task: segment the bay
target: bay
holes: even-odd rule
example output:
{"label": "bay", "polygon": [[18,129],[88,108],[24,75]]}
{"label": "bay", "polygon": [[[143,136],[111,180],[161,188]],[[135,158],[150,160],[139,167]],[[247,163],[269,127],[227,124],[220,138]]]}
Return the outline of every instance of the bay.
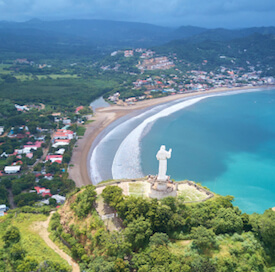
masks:
{"label": "bay", "polygon": [[235,95],[210,97],[175,113],[157,120],[146,135],[141,139],[141,166],[144,174],[157,174],[158,164],[155,155],[161,144],[165,144],[167,148],[173,148],[172,157],[168,162],[168,175],[177,181],[187,179],[199,182],[219,194],[226,195],[232,195],[236,198],[234,204],[240,207],[242,211],[249,213],[257,212],[261,213],[266,209],[275,206],[275,89],[264,90],[266,91],[243,93]]}

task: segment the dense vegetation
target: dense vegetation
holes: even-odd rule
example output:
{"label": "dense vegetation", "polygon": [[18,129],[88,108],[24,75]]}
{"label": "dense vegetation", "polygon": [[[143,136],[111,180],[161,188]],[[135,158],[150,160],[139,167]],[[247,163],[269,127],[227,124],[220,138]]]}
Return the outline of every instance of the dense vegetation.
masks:
{"label": "dense vegetation", "polygon": [[[275,245],[274,241],[275,225],[275,214],[271,209],[262,214],[247,215],[232,205],[233,197],[228,197],[217,196],[213,199],[198,204],[186,205],[180,200],[172,197],[168,197],[161,200],[123,196],[121,189],[115,186],[107,186],[100,197],[94,202],[95,191],[93,187],[89,186],[87,191],[83,189],[70,197],[68,202],[60,212],[53,217],[51,228],[56,239],[61,241],[68,246],[73,257],[81,264],[81,268],[86,271],[182,271],[273,271],[274,267]],[[86,194],[90,194],[93,206],[98,205],[102,196],[106,205],[112,208],[114,212],[118,213],[122,230],[109,232],[91,204],[89,213],[81,214],[74,213],[69,207],[75,209],[75,205],[88,206],[88,195],[82,198]],[[64,214],[70,219],[65,223]]]}
{"label": "dense vegetation", "polygon": [[[40,236],[32,229],[36,221],[45,220],[46,215],[25,213],[19,210],[14,213],[12,213],[0,219],[0,271],[11,272],[15,271],[18,272],[41,271],[48,272],[55,271],[66,272],[71,270],[68,264],[63,260],[52,250],[48,248]],[[38,208],[36,212],[40,212]]]}
{"label": "dense vegetation", "polygon": [[[265,75],[275,75],[275,36],[271,35],[253,34],[253,35],[243,38],[228,40],[205,40],[189,39],[173,41],[165,45],[156,48],[157,51],[164,54],[175,53],[179,59],[208,71],[213,71],[221,66],[232,67],[242,67],[245,69],[249,66],[254,66],[258,70],[263,70]],[[206,60],[207,64],[203,62]]]}

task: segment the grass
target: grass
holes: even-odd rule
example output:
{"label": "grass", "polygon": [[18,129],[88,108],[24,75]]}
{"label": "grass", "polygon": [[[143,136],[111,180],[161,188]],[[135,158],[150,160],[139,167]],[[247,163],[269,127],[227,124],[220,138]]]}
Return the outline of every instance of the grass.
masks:
{"label": "grass", "polygon": [[197,201],[205,199],[207,196],[204,192],[198,191],[195,187],[185,184],[183,185],[179,185],[179,191],[178,195],[184,199],[184,201]]}
{"label": "grass", "polygon": [[2,74],[9,74],[13,72],[10,70],[4,70],[4,68],[8,68],[12,65],[6,64],[0,64],[0,74],[4,75]]}
{"label": "grass", "polygon": [[2,238],[8,226],[16,226],[20,230],[21,238],[21,243],[23,247],[27,252],[27,255],[35,258],[39,263],[46,260],[50,260],[55,262],[60,263],[69,267],[68,263],[64,260],[56,253],[50,248],[46,244],[42,238],[32,229],[32,225],[37,221],[43,221],[47,219],[47,215],[37,214],[30,214],[20,213],[11,218],[8,215],[0,219],[0,248],[3,247],[3,243]]}
{"label": "grass", "polygon": [[145,186],[144,182],[136,182],[134,183],[130,182],[129,185],[129,195],[135,196],[138,197],[143,197],[146,189]]}
{"label": "grass", "polygon": [[88,124],[89,124],[95,121],[96,120],[87,120],[86,122],[85,120],[85,125]]}
{"label": "grass", "polygon": [[[48,75],[36,75],[36,76],[39,80],[44,79],[50,78],[53,79],[73,78],[78,78],[78,75],[74,74],[75,75],[69,74],[50,74]],[[19,80],[23,81],[30,80],[34,80],[34,79],[33,75],[23,74],[19,74],[14,76]],[[3,71],[3,73],[8,72],[10,71]],[[2,73],[1,67],[0,69],[0,73]]]}
{"label": "grass", "polygon": [[192,241],[190,240],[176,240],[176,241],[169,243],[169,251],[173,254],[174,254],[179,257],[181,257],[185,255],[186,251],[190,245]]}
{"label": "grass", "polygon": [[78,126],[77,128],[77,132],[76,130],[78,136],[84,136],[86,129],[86,128],[82,126]]}

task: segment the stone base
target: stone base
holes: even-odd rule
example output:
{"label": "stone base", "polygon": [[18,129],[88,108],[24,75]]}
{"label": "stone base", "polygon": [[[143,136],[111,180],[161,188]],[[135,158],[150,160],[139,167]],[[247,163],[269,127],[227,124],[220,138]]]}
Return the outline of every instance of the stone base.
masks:
{"label": "stone base", "polygon": [[151,198],[155,198],[160,199],[170,196],[175,197],[177,196],[177,185],[173,182],[171,181],[169,177],[168,177],[166,181],[161,181],[157,180],[157,177],[154,177],[150,176],[149,180],[151,183],[151,189],[149,193],[149,197]]}

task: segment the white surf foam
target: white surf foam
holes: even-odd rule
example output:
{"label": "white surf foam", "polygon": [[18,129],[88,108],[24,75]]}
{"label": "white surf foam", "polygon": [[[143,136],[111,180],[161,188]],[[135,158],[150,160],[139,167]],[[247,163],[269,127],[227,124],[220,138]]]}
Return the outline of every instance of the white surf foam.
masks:
{"label": "white surf foam", "polygon": [[105,145],[110,143],[114,139],[119,138],[121,131],[126,130],[129,125],[129,124],[137,119],[141,119],[147,114],[155,111],[162,106],[157,106],[159,107],[155,107],[152,109],[134,117],[120,124],[108,132],[100,141],[94,149],[91,156],[90,161],[90,173],[93,184],[96,184],[102,181],[103,179],[100,173],[99,169],[98,164],[100,160],[99,158],[101,153],[105,151],[103,151]]}
{"label": "white surf foam", "polygon": [[141,137],[144,131],[148,125],[150,125],[160,118],[168,116],[182,109],[192,105],[207,97],[199,97],[182,102],[171,106],[163,110],[158,113],[153,115],[146,119],[138,126],[133,130],[128,135],[121,144],[118,149],[115,156],[112,167],[112,174],[114,179],[129,178],[138,178],[143,176],[140,160],[140,143]]}
{"label": "white surf foam", "polygon": [[151,116],[146,119],[138,126],[128,134],[119,147],[114,158],[112,166],[112,173],[113,179],[132,178],[139,178],[145,176],[142,172],[141,166],[140,155],[140,141],[146,128],[150,125],[151,127],[155,121],[159,119],[170,115],[176,112],[194,104],[202,100],[210,97],[231,95],[236,94],[247,92],[259,91],[262,89],[251,89],[249,90],[243,90],[233,91],[226,93],[218,93],[200,97],[190,99],[171,106],[167,108],[162,110],[158,113]]}

